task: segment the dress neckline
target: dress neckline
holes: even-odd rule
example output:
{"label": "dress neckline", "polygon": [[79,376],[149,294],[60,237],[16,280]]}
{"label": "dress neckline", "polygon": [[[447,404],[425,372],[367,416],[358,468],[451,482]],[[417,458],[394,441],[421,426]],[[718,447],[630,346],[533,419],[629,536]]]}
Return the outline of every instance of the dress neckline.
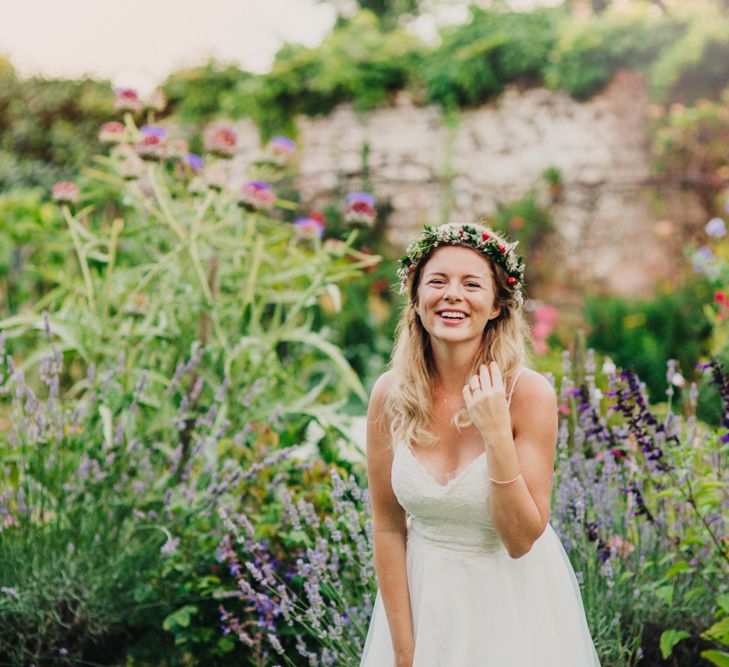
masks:
{"label": "dress neckline", "polygon": [[455,473],[445,484],[441,484],[425,466],[413,450],[409,444],[404,442],[400,445],[406,447],[409,453],[416,463],[430,480],[437,486],[443,489],[449,488],[454,483],[458,480],[470,469],[475,465],[475,463],[486,456],[486,451],[473,458],[459,469]]}

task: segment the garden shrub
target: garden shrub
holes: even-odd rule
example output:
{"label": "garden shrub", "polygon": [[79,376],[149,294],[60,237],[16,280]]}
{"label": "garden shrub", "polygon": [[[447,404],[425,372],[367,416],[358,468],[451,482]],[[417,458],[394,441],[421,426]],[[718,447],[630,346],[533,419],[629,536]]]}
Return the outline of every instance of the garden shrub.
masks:
{"label": "garden shrub", "polygon": [[609,81],[618,68],[644,69],[660,55],[661,51],[678,39],[685,29],[681,24],[662,15],[656,18],[647,8],[630,11],[620,10],[609,10],[591,19],[569,18],[560,25],[559,35],[555,47],[548,57],[543,73],[545,83],[552,88],[565,90],[576,99],[585,100],[601,90]]}
{"label": "garden shrub", "polygon": [[519,81],[530,84],[539,83],[541,69],[556,39],[555,26],[558,11],[540,9],[529,13],[486,10],[472,5],[469,23],[443,30],[443,44],[428,55],[421,69],[428,102],[439,104],[446,109],[473,106],[499,94],[506,84]]}
{"label": "garden shrub", "polygon": [[669,358],[677,359],[682,373],[686,376],[692,374],[696,364],[708,350],[708,343],[711,333],[711,325],[703,313],[703,304],[711,298],[711,290],[705,279],[695,278],[673,291],[659,294],[651,300],[630,300],[615,296],[587,296],[584,307],[584,318],[588,328],[587,345],[610,356],[619,367],[632,367],[646,384],[652,401],[658,401],[665,385],[665,360]]}

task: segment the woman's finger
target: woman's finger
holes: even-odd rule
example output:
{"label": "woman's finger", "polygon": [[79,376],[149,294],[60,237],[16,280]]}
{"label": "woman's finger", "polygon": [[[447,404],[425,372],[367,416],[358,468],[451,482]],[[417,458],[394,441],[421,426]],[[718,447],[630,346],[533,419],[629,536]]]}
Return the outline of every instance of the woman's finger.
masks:
{"label": "woman's finger", "polygon": [[481,364],[479,368],[479,374],[482,387],[486,388],[487,387],[491,387],[492,383],[488,368],[485,364]]}
{"label": "woman's finger", "polygon": [[490,364],[491,375],[493,386],[503,388],[503,379],[498,365],[494,360]]}
{"label": "woman's finger", "polygon": [[469,384],[473,392],[476,392],[481,389],[482,386],[479,378],[476,374],[470,378]]}

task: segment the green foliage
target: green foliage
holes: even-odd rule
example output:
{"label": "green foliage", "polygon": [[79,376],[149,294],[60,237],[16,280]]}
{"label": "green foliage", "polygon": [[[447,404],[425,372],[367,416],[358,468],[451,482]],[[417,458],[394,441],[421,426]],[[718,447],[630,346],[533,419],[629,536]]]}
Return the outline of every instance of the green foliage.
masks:
{"label": "green foliage", "polygon": [[544,81],[549,87],[565,90],[578,99],[587,99],[604,87],[618,68],[644,69],[679,38],[684,29],[682,24],[662,15],[656,16],[647,9],[637,8],[630,11],[621,10],[607,11],[595,18],[568,18],[560,27],[558,40],[544,68]]}
{"label": "green foliage", "polygon": [[278,51],[271,73],[242,82],[224,98],[223,107],[226,112],[235,117],[246,115],[255,119],[265,139],[278,132],[294,133],[293,119],[296,114],[316,115],[329,113],[337,103],[353,100],[356,109],[363,111],[385,102],[393,91],[404,88],[418,58],[418,41],[401,30],[382,32],[375,15],[363,11],[334,29],[316,49],[287,44]]}
{"label": "green foliage", "polygon": [[527,286],[547,277],[550,268],[543,265],[544,254],[540,251],[546,238],[553,228],[552,216],[549,210],[540,205],[536,194],[531,192],[519,200],[506,204],[498,204],[498,210],[493,221],[494,228],[508,235],[511,239],[519,241],[519,253],[529,257],[526,282]]}
{"label": "green foliage", "polygon": [[646,384],[653,400],[660,400],[665,384],[665,363],[668,358],[676,358],[685,377],[692,375],[696,364],[706,352],[711,332],[711,325],[704,315],[703,305],[711,296],[711,289],[706,280],[699,278],[690,281],[675,291],[660,294],[651,300],[634,301],[612,296],[596,296],[587,298],[584,309],[584,316],[589,328],[588,345],[609,355],[617,365],[624,367],[631,366]]}
{"label": "green foliage", "polygon": [[113,111],[113,97],[109,84],[88,80],[46,80],[35,77],[19,81],[6,74],[0,82],[0,191],[10,187],[39,185],[48,189],[56,180],[68,178],[99,149],[97,138],[99,126]]}
{"label": "green foliage", "polygon": [[212,60],[202,66],[178,71],[169,76],[161,87],[167,99],[170,112],[176,114],[181,122],[203,123],[219,114],[225,94],[251,79],[253,75],[233,65],[224,65]]}
{"label": "green foliage", "polygon": [[422,76],[427,93],[427,100],[448,109],[474,105],[499,94],[507,83],[522,81],[529,83],[539,82],[541,69],[556,39],[555,24],[558,14],[556,10],[537,10],[528,13],[520,12],[488,11],[473,5],[469,23],[446,30],[443,35],[443,44],[427,57],[422,67]]}
{"label": "green foliage", "polygon": [[655,62],[650,65],[650,80],[654,94],[660,99],[668,99],[690,102],[704,96],[716,96],[729,82],[729,75],[725,64],[729,59],[729,15],[724,11],[718,11],[716,7],[702,3],[678,4],[675,9],[676,22],[684,26],[680,36],[664,45]]}
{"label": "green foliage", "polygon": [[50,244],[38,244],[33,242],[40,235],[52,233],[62,228],[63,222],[56,206],[46,200],[46,194],[40,189],[23,190],[14,189],[0,196],[0,292],[6,295],[6,300],[0,302],[0,319],[17,313],[22,304],[38,301],[50,286],[42,280],[38,280],[28,268],[32,266],[62,266],[65,262],[63,251]]}
{"label": "green foliage", "polygon": [[655,160],[654,167],[657,171],[671,175],[682,175],[703,186],[699,190],[707,209],[720,213],[724,203],[719,195],[729,170],[729,88],[725,88],[718,101],[700,100],[693,105],[672,104],[668,109],[656,108],[652,128],[652,152]]}

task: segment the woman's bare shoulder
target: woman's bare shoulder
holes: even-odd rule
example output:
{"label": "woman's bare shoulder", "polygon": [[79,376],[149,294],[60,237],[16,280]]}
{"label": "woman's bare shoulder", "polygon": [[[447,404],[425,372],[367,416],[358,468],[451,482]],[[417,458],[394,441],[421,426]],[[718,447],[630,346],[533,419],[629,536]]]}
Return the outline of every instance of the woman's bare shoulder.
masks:
{"label": "woman's bare shoulder", "polygon": [[370,402],[376,401],[379,402],[383,402],[386,398],[394,384],[395,376],[393,368],[385,371],[375,380],[370,393]]}
{"label": "woman's bare shoulder", "polygon": [[533,413],[536,409],[550,412],[556,405],[557,399],[555,390],[548,378],[542,373],[526,366],[519,376],[513,390],[512,404],[513,411],[516,415]]}

